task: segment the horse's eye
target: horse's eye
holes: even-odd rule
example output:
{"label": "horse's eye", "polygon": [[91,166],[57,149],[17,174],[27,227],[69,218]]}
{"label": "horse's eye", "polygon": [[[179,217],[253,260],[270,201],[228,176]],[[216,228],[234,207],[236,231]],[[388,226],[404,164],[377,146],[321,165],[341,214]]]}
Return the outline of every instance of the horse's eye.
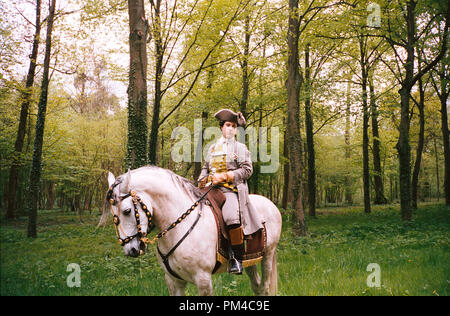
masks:
{"label": "horse's eye", "polygon": [[129,215],[131,211],[131,208],[129,208],[125,210],[122,212],[126,215]]}

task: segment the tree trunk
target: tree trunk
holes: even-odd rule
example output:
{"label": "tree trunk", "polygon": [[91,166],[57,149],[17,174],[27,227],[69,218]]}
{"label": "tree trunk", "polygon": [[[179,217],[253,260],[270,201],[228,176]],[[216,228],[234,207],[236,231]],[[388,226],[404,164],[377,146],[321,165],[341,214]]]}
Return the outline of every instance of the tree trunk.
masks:
{"label": "tree trunk", "polygon": [[308,42],[305,51],[305,121],[306,129],[308,161],[308,190],[309,196],[308,200],[309,204],[309,216],[316,217],[316,181],[315,158],[314,138],[313,129],[313,120],[311,112],[311,89],[310,72],[309,51],[310,46]]}
{"label": "tree trunk", "polygon": [[378,112],[375,97],[374,87],[372,74],[369,78],[370,101],[371,109],[372,132],[373,140],[373,160],[374,174],[375,204],[386,204],[387,200],[384,195],[384,187],[382,179],[382,174],[380,152],[380,142],[378,124]]}
{"label": "tree trunk", "polygon": [[410,90],[404,87],[402,87],[399,92],[401,97],[401,119],[399,129],[399,139],[397,145],[399,160],[400,197],[401,215],[403,220],[412,220],[411,197],[410,179],[411,169],[410,164],[411,158],[409,136],[409,106]]}
{"label": "tree trunk", "polygon": [[439,161],[437,145],[436,138],[433,139],[434,145],[435,157],[436,175],[437,196],[437,200],[439,203],[440,195],[440,184],[439,165]]}
{"label": "tree trunk", "polygon": [[368,78],[367,63],[365,49],[364,36],[360,35],[360,64],[361,68],[362,90],[362,97],[363,119],[363,180],[364,202],[364,213],[371,213],[370,198],[370,182],[369,159],[369,149],[368,151],[369,141],[368,132],[369,116],[367,92],[367,86]]}
{"label": "tree trunk", "polygon": [[[345,137],[345,159],[348,164],[352,163],[351,162],[350,132],[351,119],[350,112],[351,103],[350,98],[351,94],[351,90],[350,77],[347,84],[346,109],[346,114]],[[346,178],[345,199],[348,205],[353,204],[352,193],[352,178],[349,174]]]}
{"label": "tree trunk", "polygon": [[51,53],[51,40],[56,0],[52,0],[49,11],[47,26],[46,45],[44,61],[43,77],[41,87],[41,92],[39,101],[34,145],[32,165],[30,174],[29,193],[29,204],[28,209],[29,213],[28,232],[28,237],[37,238],[37,232],[36,226],[37,222],[37,212],[39,196],[41,173],[41,169],[42,151],[45,121],[49,80],[49,72]]}
{"label": "tree trunk", "polygon": [[[283,190],[282,203],[282,207],[283,209],[287,209],[288,207],[290,191],[290,165],[288,160],[284,163],[283,170]],[[284,133],[284,139],[283,154],[284,158],[288,158],[289,154],[288,153],[287,128]],[[283,122],[284,124],[284,119]]]}
{"label": "tree trunk", "polygon": [[150,132],[149,145],[148,160],[150,164],[157,165],[157,155],[158,133],[160,121],[159,120],[162,96],[161,87],[163,71],[163,63],[164,51],[162,37],[161,6],[161,0],[157,0],[155,5],[153,8],[154,12],[154,16],[152,24],[153,26],[153,34],[155,45],[155,91],[153,109],[151,130]]}
{"label": "tree trunk", "polygon": [[448,84],[444,76],[442,74],[441,79],[441,94],[440,98],[441,108],[441,126],[444,148],[444,185],[445,197],[446,205],[450,205],[450,134],[448,124],[448,118],[447,99],[449,95],[447,86]]}
{"label": "tree trunk", "polygon": [[293,197],[293,206],[295,210],[294,229],[297,234],[303,236],[307,234],[307,230],[302,201],[303,197],[302,182],[302,174],[303,170],[302,161],[300,125],[299,116],[299,93],[302,82],[299,70],[299,55],[298,51],[299,31],[298,0],[289,0],[289,9],[288,44],[288,77],[286,83],[288,97],[287,106],[287,113],[288,149],[290,165],[290,171],[293,181],[292,185]]}
{"label": "tree trunk", "polygon": [[418,188],[418,184],[420,168],[422,158],[422,154],[424,146],[425,117],[424,108],[425,104],[424,91],[423,83],[421,78],[419,78],[419,87],[420,99],[417,105],[419,109],[419,124],[420,126],[418,143],[416,151],[416,158],[413,170],[411,186],[412,192],[411,190],[411,195],[412,199],[411,200],[413,209],[417,209]]}
{"label": "tree trunk", "polygon": [[[202,148],[202,144],[203,134],[205,129],[202,128],[199,132],[198,138],[196,143],[195,146],[196,155],[199,161],[194,161],[194,173],[193,177],[194,181],[196,181],[200,175],[202,167],[202,160],[201,158],[203,153]],[[203,125],[203,121],[206,121],[208,117],[208,112],[204,111],[202,113],[202,127]]]}
{"label": "tree trunk", "polygon": [[[253,180],[253,193],[258,195],[259,191],[259,182],[261,166],[259,160],[259,145],[261,141],[261,137],[262,137],[261,133],[263,114],[263,108],[264,104],[263,99],[264,95],[263,78],[264,69],[262,65],[258,83],[259,105],[258,111],[259,113],[259,124],[257,148],[256,158],[256,162]],[[264,40],[263,45],[263,54],[262,56],[264,60],[266,57],[266,40]],[[248,42],[250,41],[250,37],[248,37]],[[270,180],[272,184],[272,176]],[[270,192],[272,196],[272,191],[270,191]],[[248,45],[247,48],[248,50]],[[248,94],[247,97],[248,99]]]}
{"label": "tree trunk", "polygon": [[126,164],[128,168],[134,169],[147,164],[147,86],[146,82],[147,66],[146,37],[147,39],[147,23],[145,17],[144,0],[128,0],[129,26],[129,38],[130,60],[128,95],[128,139]]}
{"label": "tree trunk", "polygon": [[46,209],[49,210],[53,210],[54,206],[55,198],[55,183],[51,181],[46,185],[47,187],[47,198]]}
{"label": "tree trunk", "polygon": [[248,13],[245,17],[245,26],[244,30],[245,34],[244,49],[244,54],[242,64],[241,63],[242,69],[242,95],[240,105],[240,110],[245,118],[246,116],[247,109],[249,94],[249,89],[248,66],[249,51],[250,39],[250,16]]}
{"label": "tree trunk", "polygon": [[25,88],[22,93],[22,102],[17,137],[15,143],[15,150],[9,176],[8,197],[6,216],[7,219],[14,219],[16,215],[16,210],[17,206],[16,201],[18,181],[18,176],[20,165],[20,160],[25,137],[28,113],[32,94],[32,89],[34,81],[36,65],[36,61],[38,53],[40,32],[41,28],[40,14],[41,8],[41,0],[36,0],[36,7],[35,32],[33,41],[32,52],[30,56],[30,61]]}
{"label": "tree trunk", "polygon": [[414,54],[415,32],[415,22],[414,11],[416,3],[413,1],[408,1],[407,5],[405,18],[407,23],[407,32],[406,51],[407,55],[405,65],[404,63],[405,74],[401,89],[399,91],[401,102],[401,118],[399,128],[399,139],[397,145],[399,160],[400,199],[401,209],[401,216],[403,220],[412,220],[411,197],[411,159],[409,135],[410,125],[410,106],[410,95],[413,84],[414,68]]}

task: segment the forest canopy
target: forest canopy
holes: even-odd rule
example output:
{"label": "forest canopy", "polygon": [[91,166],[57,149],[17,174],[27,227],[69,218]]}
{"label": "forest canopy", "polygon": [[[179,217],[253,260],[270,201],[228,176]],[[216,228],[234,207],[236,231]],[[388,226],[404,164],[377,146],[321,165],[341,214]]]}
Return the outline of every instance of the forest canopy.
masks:
{"label": "forest canopy", "polygon": [[[312,0],[152,0],[145,1],[99,0],[36,1],[17,0],[0,3],[0,139],[0,209],[9,218],[27,214],[27,202],[36,150],[35,143],[45,76],[45,54],[51,28],[51,50],[48,55],[48,88],[40,167],[38,209],[61,208],[75,212],[82,219],[83,211],[96,212],[102,208],[107,188],[107,173],[122,174],[128,169],[153,163],[194,181],[198,178],[203,159],[198,160],[196,144],[205,128],[219,126],[213,114],[222,107],[243,112],[248,128],[255,128],[259,143],[252,155],[254,171],[249,183],[251,193],[263,194],[285,209],[294,208],[294,221],[300,234],[305,233],[304,215],[315,216],[315,209],[322,206],[362,205],[368,213],[372,204],[401,203],[403,220],[409,220],[417,202],[443,198],[450,205],[450,159],[448,121],[449,68],[448,33],[450,2],[435,0],[368,1]],[[173,160],[173,149],[179,140],[173,136],[173,130],[182,127],[190,131],[189,160],[178,162]],[[271,162],[261,158],[262,138],[267,140],[268,156],[279,159],[280,167],[270,172],[260,171]],[[203,138],[201,144],[205,147],[210,139]],[[33,79],[29,74],[34,61]]]}

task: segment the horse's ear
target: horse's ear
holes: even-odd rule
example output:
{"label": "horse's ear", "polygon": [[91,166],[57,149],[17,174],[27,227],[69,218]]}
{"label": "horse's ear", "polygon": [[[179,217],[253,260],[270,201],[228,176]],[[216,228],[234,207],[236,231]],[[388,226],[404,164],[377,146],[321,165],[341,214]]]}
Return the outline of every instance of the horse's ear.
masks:
{"label": "horse's ear", "polygon": [[110,172],[108,172],[108,186],[111,187],[111,185],[115,182],[115,178],[113,174]]}
{"label": "horse's ear", "polygon": [[130,191],[129,186],[131,175],[130,169],[128,169],[128,172],[123,175],[122,178],[122,183],[120,185],[120,191],[124,193],[128,193]]}

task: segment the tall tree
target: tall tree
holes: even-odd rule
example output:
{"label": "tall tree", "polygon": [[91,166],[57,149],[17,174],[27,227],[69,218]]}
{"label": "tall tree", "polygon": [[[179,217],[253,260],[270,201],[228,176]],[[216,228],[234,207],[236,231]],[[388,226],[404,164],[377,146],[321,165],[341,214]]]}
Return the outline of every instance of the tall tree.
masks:
{"label": "tall tree", "polygon": [[316,178],[315,155],[314,139],[313,126],[313,120],[311,110],[311,78],[310,55],[310,44],[307,42],[305,50],[305,114],[306,136],[307,143],[308,163],[308,192],[309,216],[316,217]]}
{"label": "tall tree", "polygon": [[248,68],[249,50],[251,34],[250,33],[250,14],[248,11],[245,16],[244,29],[244,35],[245,39],[244,44],[244,52],[242,58],[241,66],[242,70],[242,95],[240,103],[240,110],[246,118],[247,114],[247,108],[249,96],[249,75]]}
{"label": "tall tree", "polygon": [[156,164],[157,156],[157,140],[159,123],[159,119],[161,108],[162,93],[161,89],[162,77],[164,72],[163,65],[164,51],[165,49],[163,45],[162,32],[163,23],[161,19],[161,0],[157,0],[155,1],[151,1],[152,11],[152,27],[155,49],[155,67],[154,98],[152,116],[152,121],[149,139],[149,145],[148,160],[150,164]]}
{"label": "tall tree", "polygon": [[22,100],[20,116],[18,130],[14,150],[13,161],[11,167],[9,176],[8,197],[8,202],[6,216],[9,220],[15,218],[16,204],[16,198],[18,182],[18,173],[20,165],[19,158],[23,148],[26,131],[27,120],[31,99],[36,67],[36,60],[38,55],[39,41],[41,26],[40,16],[41,10],[41,0],[36,0],[36,8],[35,31],[33,39],[32,51],[30,57],[30,62],[24,90],[22,92]]}
{"label": "tall tree", "polygon": [[56,0],[52,0],[49,9],[49,14],[47,20],[47,30],[43,74],[40,97],[39,100],[36,126],[32,165],[30,174],[29,191],[29,196],[30,196],[28,208],[29,215],[28,230],[28,237],[37,238],[37,231],[36,227],[37,217],[37,212],[39,196],[41,173],[42,150],[45,122],[47,104],[47,100],[49,81],[49,73],[51,53],[52,34]]}
{"label": "tall tree", "polygon": [[299,13],[299,0],[289,0],[289,14],[287,39],[288,45],[288,56],[287,67],[288,75],[286,83],[287,93],[287,129],[288,155],[290,167],[290,173],[293,181],[292,185],[293,199],[293,205],[295,212],[294,227],[298,235],[306,235],[307,230],[302,200],[303,198],[303,189],[302,178],[303,168],[301,159],[302,157],[299,110],[299,93],[302,82],[302,78],[299,69],[299,52],[298,47],[300,30],[299,29],[300,24]]}
{"label": "tall tree", "polygon": [[[411,182],[411,201],[413,209],[417,209],[418,190],[419,174],[421,165],[423,148],[424,148],[425,119],[425,110],[424,112],[425,104],[425,89],[422,78],[418,78],[419,92],[419,99],[418,103],[414,98],[412,98],[419,110],[419,137],[417,146],[416,151],[416,157],[413,169],[412,177]],[[419,70],[420,68],[420,58],[419,60]]]}
{"label": "tall tree", "polygon": [[[449,61],[450,57],[448,51],[446,55],[443,59],[437,66],[430,77],[433,88],[439,98],[441,107],[440,109],[441,123],[441,128],[444,150],[444,183],[445,201],[446,205],[450,205],[450,133],[448,123],[448,108],[447,103],[450,93],[449,85],[450,79],[450,68]],[[441,28],[443,23],[440,23],[438,32],[441,42],[445,34]],[[439,179],[439,170],[436,168],[437,175],[437,179]],[[438,152],[435,148],[436,156]],[[435,147],[436,148],[436,141],[434,141]],[[439,193],[439,186],[438,191]]]}
{"label": "tall tree", "polygon": [[[411,193],[411,159],[410,138],[409,134],[410,128],[410,105],[411,91],[416,82],[436,65],[444,56],[447,50],[448,30],[450,19],[450,2],[439,6],[441,12],[437,12],[435,16],[431,16],[426,20],[421,21],[421,26],[428,28],[432,25],[431,21],[440,16],[442,20],[445,20],[444,35],[441,42],[439,51],[427,65],[418,71],[415,66],[416,56],[415,51],[416,47],[422,39],[422,35],[428,33],[426,29],[423,29],[418,32],[417,21],[418,10],[417,6],[418,2],[414,0],[408,0],[405,7],[400,7],[404,14],[396,15],[403,18],[403,22],[399,27],[405,30],[407,34],[399,34],[398,29],[394,30],[390,27],[394,24],[393,19],[388,9],[387,28],[387,33],[385,38],[390,45],[394,53],[399,71],[391,70],[396,75],[401,87],[399,90],[401,110],[400,111],[399,137],[396,147],[398,152],[399,164],[400,193],[401,215],[403,220],[412,220]],[[390,68],[390,63],[384,63]]]}
{"label": "tall tree", "polygon": [[[351,93],[351,83],[350,79],[347,83],[346,97],[345,128],[345,158],[347,163],[350,165],[351,161],[350,133],[351,113],[351,98],[350,100]],[[352,179],[350,175],[347,175],[345,179],[345,200],[350,206],[353,202],[352,191]]]}
{"label": "tall tree", "polygon": [[377,105],[375,89],[374,84],[374,66],[369,72],[369,77],[368,79],[370,95],[370,109],[372,128],[373,146],[372,150],[373,156],[373,165],[375,198],[374,203],[377,204],[384,204],[388,202],[384,195],[384,188],[383,184],[381,164],[380,149],[381,142],[380,141],[379,127],[378,118],[378,109]]}
{"label": "tall tree", "polygon": [[[448,64],[445,66],[443,64],[442,68],[438,74],[439,78],[439,88],[433,80],[433,85],[439,97],[441,106],[440,110],[441,116],[441,126],[442,136],[444,147],[444,182],[445,200],[446,205],[450,205],[450,133],[448,123],[448,111],[447,102],[450,92],[448,88],[449,77]],[[447,69],[443,68],[447,67]]]}
{"label": "tall tree", "polygon": [[147,163],[147,82],[146,78],[147,74],[147,52],[146,47],[148,31],[148,24],[145,15],[144,0],[128,0],[129,26],[129,55],[130,59],[129,70],[128,103],[128,137],[126,163],[126,167],[134,169],[144,165]]}
{"label": "tall tree", "polygon": [[370,196],[370,183],[369,160],[369,142],[368,131],[369,119],[368,96],[367,92],[368,82],[368,75],[369,69],[368,62],[367,43],[368,37],[361,34],[359,37],[360,59],[361,75],[362,100],[363,118],[363,180],[364,202],[364,213],[371,213]]}

